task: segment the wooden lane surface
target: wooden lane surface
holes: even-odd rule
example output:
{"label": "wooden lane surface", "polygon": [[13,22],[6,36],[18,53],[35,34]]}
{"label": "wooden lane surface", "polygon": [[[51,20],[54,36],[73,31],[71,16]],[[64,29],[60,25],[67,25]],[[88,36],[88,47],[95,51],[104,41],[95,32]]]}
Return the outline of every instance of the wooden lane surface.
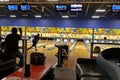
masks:
{"label": "wooden lane surface", "polygon": [[77,58],[81,58],[79,57],[84,58],[89,58],[90,56],[89,52],[88,52],[86,47],[84,46],[83,42],[77,42],[75,49],[71,52],[70,52],[68,60],[66,59],[64,63],[64,67],[71,68],[71,69],[75,69]]}

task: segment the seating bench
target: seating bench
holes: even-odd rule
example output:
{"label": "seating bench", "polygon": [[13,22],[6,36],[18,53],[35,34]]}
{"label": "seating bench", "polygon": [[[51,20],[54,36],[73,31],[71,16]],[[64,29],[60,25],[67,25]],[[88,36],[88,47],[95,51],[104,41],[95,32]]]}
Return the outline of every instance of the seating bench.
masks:
{"label": "seating bench", "polygon": [[96,59],[92,58],[94,59],[83,58],[79,58],[77,59],[76,72],[76,76],[77,80],[109,80],[109,78],[105,72],[96,64]]}

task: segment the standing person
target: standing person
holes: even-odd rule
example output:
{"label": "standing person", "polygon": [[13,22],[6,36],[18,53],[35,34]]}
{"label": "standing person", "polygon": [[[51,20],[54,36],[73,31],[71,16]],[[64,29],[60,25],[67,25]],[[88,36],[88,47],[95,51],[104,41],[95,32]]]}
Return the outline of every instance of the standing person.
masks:
{"label": "standing person", "polygon": [[[18,33],[17,35],[17,28],[13,27],[11,31],[11,34],[8,34],[5,39],[5,53],[6,53],[11,56],[13,57],[16,56],[14,57],[19,57],[20,59],[18,66],[21,67],[23,67],[23,61],[24,63],[23,58],[23,54],[19,51],[19,47],[18,44],[19,46],[19,41],[21,38],[21,36],[22,34],[19,35]],[[18,30],[20,31],[20,33],[22,32],[22,28]]]}
{"label": "standing person", "polygon": [[37,50],[37,46],[36,46],[40,38],[39,36],[39,32],[36,36],[35,34],[33,41],[32,39],[32,46],[29,46],[31,47],[26,50],[28,50],[32,48],[33,47],[35,47],[36,52]]}

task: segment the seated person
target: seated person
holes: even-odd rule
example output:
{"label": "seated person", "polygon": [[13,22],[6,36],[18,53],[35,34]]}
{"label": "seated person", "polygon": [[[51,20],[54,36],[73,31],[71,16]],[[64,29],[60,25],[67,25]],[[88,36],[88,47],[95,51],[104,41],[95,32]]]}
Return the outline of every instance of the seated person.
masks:
{"label": "seated person", "polygon": [[93,57],[92,55],[93,58],[97,58],[98,54],[102,51],[101,50],[99,46],[95,46],[93,53]]}

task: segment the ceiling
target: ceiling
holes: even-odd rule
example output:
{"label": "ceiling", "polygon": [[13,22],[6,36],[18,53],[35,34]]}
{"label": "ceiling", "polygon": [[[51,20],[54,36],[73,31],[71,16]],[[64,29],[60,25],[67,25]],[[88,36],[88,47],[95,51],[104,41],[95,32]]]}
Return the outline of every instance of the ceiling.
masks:
{"label": "ceiling", "polygon": [[[119,1],[117,0],[63,0],[55,1],[39,0],[9,0],[11,1],[6,1],[0,2],[0,17],[5,17],[11,15],[16,15],[18,17],[34,17],[34,15],[41,15],[43,17],[61,17],[63,15],[67,15],[71,18],[91,18],[93,16],[100,16],[100,18],[118,18],[119,20],[120,16],[120,13],[116,13],[111,11],[111,4],[115,3],[119,3]],[[83,4],[83,11],[79,12],[72,12],[68,10],[67,12],[56,12],[55,9],[55,4],[67,4],[69,5],[73,3],[79,3]],[[31,10],[30,12],[14,11],[10,11],[7,9],[7,5],[10,4],[23,4],[21,3],[26,3],[31,5]],[[102,12],[96,12],[96,9],[106,9],[106,11],[101,13]]]}

